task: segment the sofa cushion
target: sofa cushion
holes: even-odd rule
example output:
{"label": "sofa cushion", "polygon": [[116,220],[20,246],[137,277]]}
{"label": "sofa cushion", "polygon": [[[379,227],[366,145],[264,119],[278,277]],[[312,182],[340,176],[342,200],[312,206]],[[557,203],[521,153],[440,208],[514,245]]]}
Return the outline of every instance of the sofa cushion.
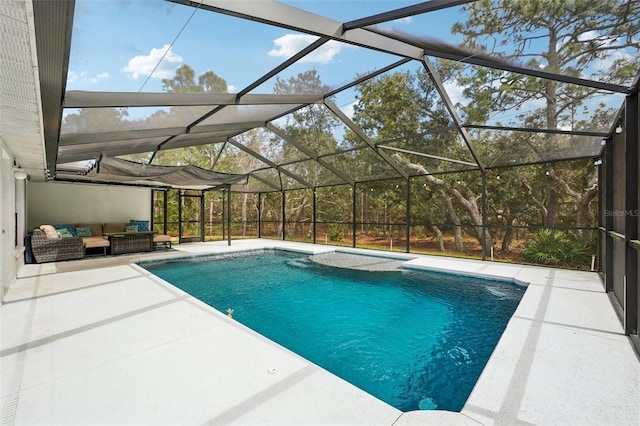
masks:
{"label": "sofa cushion", "polygon": [[125,232],[128,233],[137,233],[138,231],[138,226],[134,225],[127,225],[125,228]]}
{"label": "sofa cushion", "polygon": [[104,223],[103,226],[103,233],[123,233],[125,232],[125,228],[130,224],[126,223]]}
{"label": "sofa cushion", "polygon": [[39,228],[46,236],[47,238],[58,239],[59,237],[55,228],[51,225],[47,225],[43,224]]}
{"label": "sofa cushion", "polygon": [[86,237],[82,238],[84,247],[87,248],[105,247],[109,247],[110,246],[110,242],[109,241],[106,237],[100,236],[94,236],[90,237]]}
{"label": "sofa cushion", "polygon": [[79,227],[79,226],[75,228],[77,236],[82,237],[90,237],[92,236],[92,232],[90,227]]}
{"label": "sofa cushion", "polygon": [[89,223],[87,224],[81,223],[77,224],[76,225],[76,229],[79,227],[89,227],[91,230],[91,236],[102,236],[103,234],[102,224],[100,223]]}
{"label": "sofa cushion", "polygon": [[145,232],[149,231],[149,221],[141,220],[130,220],[130,224],[133,226],[137,226],[139,232]]}
{"label": "sofa cushion", "polygon": [[57,229],[57,233],[59,237],[60,238],[73,238],[74,236],[67,228]]}
{"label": "sofa cushion", "polygon": [[64,229],[68,230],[71,235],[72,236],[76,236],[76,234],[74,225],[70,224],[53,224],[54,228],[58,231],[58,230],[62,230]]}

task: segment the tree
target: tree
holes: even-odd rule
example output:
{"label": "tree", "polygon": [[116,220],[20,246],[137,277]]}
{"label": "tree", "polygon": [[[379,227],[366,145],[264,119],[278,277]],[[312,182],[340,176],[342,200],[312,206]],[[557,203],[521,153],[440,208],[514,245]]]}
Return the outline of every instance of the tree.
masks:
{"label": "tree", "polygon": [[[234,159],[234,173],[248,173],[256,169],[262,165],[260,161],[253,156],[239,150],[235,152]],[[256,151],[260,151],[262,145],[264,145],[267,139],[262,130],[258,129],[253,129],[239,136],[238,135],[239,142],[250,149]],[[242,231],[242,236],[246,236],[247,228],[248,207],[249,195],[247,192],[241,193],[241,209]]]}
{"label": "tree", "polygon": [[[540,0],[536,1],[500,0],[496,2],[481,0],[464,6],[468,19],[453,26],[453,32],[464,36],[464,44],[472,50],[488,49],[493,54],[509,60],[519,60],[532,69],[540,69],[561,75],[592,78],[611,83],[625,83],[632,79],[638,67],[638,45],[640,2],[626,1],[616,6],[607,0],[573,1]],[[594,121],[587,117],[575,119],[585,101],[602,91],[590,87],[574,85],[491,69],[476,68],[474,73],[457,72],[456,78],[465,88],[465,94],[471,101],[463,109],[467,121],[484,123],[492,116],[515,110],[532,101],[542,101],[544,105],[541,109],[520,114],[517,118],[524,126],[550,129],[569,128],[576,130],[594,127]],[[578,223],[584,226],[593,226],[593,216],[589,205],[597,193],[596,168],[579,168],[577,176],[570,168],[558,173],[550,163],[548,170],[555,184],[549,186],[544,205],[546,225],[556,225],[560,198],[567,195],[577,203]],[[567,140],[559,135],[549,135],[528,142],[529,154],[542,159],[547,151],[563,144]],[[595,124],[605,124],[599,130],[607,131],[612,113],[601,106],[592,116],[608,116],[609,120]],[[636,51],[634,55],[616,54],[627,48]],[[584,233],[583,238],[588,239],[591,233]],[[584,187],[577,188],[576,185],[585,183]]]}
{"label": "tree", "polygon": [[[395,147],[419,151],[425,146],[429,146],[429,154],[452,158],[469,155],[467,148],[453,143],[457,136],[455,130],[448,129],[451,119],[438,100],[438,95],[429,81],[426,73],[394,72],[368,80],[358,86],[358,102],[354,108],[354,120],[377,142],[392,140]],[[433,168],[428,167],[421,158],[410,159],[408,155],[397,153],[392,156],[398,166],[419,175],[424,175],[427,183],[434,188],[434,195],[441,200],[440,208],[447,212],[453,226],[456,249],[461,252],[464,248],[462,234],[463,213],[473,224],[478,241],[483,242],[483,218],[478,203],[479,196],[471,189],[471,185],[453,185],[443,178],[438,178],[433,174],[444,170],[445,162],[440,162]],[[486,244],[492,245],[491,235],[487,232],[484,237]],[[436,217],[439,213],[434,211],[424,217]],[[457,210],[454,203],[463,208],[461,212]],[[351,137],[356,138],[354,134],[347,134]],[[433,229],[437,234],[441,231]]]}
{"label": "tree", "polygon": [[131,128],[130,123],[125,121],[128,114],[128,108],[80,108],[77,112],[66,115],[63,119],[64,127],[67,133],[94,133],[102,131],[106,129],[113,130],[125,130]]}
{"label": "tree", "polygon": [[[198,76],[198,83],[195,82],[195,72],[189,65],[185,64],[176,69],[175,77],[168,79],[162,79],[163,90],[170,93],[227,93],[227,82],[212,71],[208,71]],[[174,165],[189,164],[212,170],[216,166],[214,162],[222,148],[221,144],[204,144],[159,152],[155,159],[156,164]],[[213,107],[195,107],[183,108],[172,108],[168,111],[158,110],[147,120],[148,127],[154,127],[156,122],[158,127],[165,127],[174,121],[176,125],[183,125],[185,117],[194,120],[210,111]]]}
{"label": "tree", "polygon": [[199,76],[198,81],[199,85],[205,93],[227,93],[228,89],[226,81],[213,72],[211,71],[207,71]]}
{"label": "tree", "polygon": [[[318,104],[312,104],[296,111],[286,116],[283,131],[297,144],[303,145],[306,149],[315,154],[322,154],[335,151],[339,148],[334,133],[334,129],[338,122],[335,116],[324,105]],[[277,138],[273,138],[271,147],[263,147],[269,149],[276,163],[281,164],[288,164],[285,169],[301,179],[313,185],[313,189],[318,186],[326,183],[336,177],[331,172],[315,161],[296,162],[302,158],[308,158],[297,147]],[[315,94],[328,92],[330,88],[323,83],[316,70],[310,70],[285,80],[277,77],[273,91],[277,94]],[[286,199],[287,216],[290,222],[297,224],[310,219],[305,213],[312,204],[312,191],[307,191],[288,192]]]}
{"label": "tree", "polygon": [[195,83],[195,72],[189,65],[185,64],[176,69],[175,76],[170,79],[162,79],[163,90],[167,92],[180,93],[192,93],[203,92],[203,87]]}

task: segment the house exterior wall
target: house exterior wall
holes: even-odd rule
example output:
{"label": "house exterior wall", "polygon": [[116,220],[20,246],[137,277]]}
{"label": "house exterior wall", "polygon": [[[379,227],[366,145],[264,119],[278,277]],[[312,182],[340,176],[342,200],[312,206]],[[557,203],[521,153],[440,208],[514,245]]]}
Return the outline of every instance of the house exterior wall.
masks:
{"label": "house exterior wall", "polygon": [[4,295],[11,285],[15,282],[18,270],[24,263],[24,243],[23,239],[25,218],[25,181],[16,180],[13,176],[13,158],[2,143],[0,150],[0,198],[1,202],[0,213],[0,225],[1,229],[0,244],[0,279],[1,283],[0,294],[0,304],[4,299]]}
{"label": "house exterior wall", "polygon": [[151,208],[151,189],[120,186],[112,186],[75,183],[47,182],[29,182],[27,189],[27,230],[43,224],[127,222],[132,219],[139,220],[150,220]]}

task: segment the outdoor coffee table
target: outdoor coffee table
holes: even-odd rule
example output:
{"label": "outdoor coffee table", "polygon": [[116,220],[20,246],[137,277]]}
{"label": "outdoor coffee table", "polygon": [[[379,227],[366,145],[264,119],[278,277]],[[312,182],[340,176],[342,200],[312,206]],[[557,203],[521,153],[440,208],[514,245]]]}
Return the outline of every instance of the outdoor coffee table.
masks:
{"label": "outdoor coffee table", "polygon": [[138,252],[153,251],[153,239],[154,231],[144,231],[142,232],[118,233],[105,233],[109,240],[110,244],[110,254],[114,255],[119,254]]}

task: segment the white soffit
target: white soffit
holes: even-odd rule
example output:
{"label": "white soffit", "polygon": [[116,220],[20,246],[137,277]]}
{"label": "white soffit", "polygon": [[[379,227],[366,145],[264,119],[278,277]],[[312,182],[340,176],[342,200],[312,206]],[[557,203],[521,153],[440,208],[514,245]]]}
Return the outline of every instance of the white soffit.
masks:
{"label": "white soffit", "polygon": [[9,2],[3,1],[0,5],[0,136],[18,165],[23,168],[34,178],[44,178],[45,160],[44,145],[39,83],[33,19],[33,12],[31,0],[18,0]]}

